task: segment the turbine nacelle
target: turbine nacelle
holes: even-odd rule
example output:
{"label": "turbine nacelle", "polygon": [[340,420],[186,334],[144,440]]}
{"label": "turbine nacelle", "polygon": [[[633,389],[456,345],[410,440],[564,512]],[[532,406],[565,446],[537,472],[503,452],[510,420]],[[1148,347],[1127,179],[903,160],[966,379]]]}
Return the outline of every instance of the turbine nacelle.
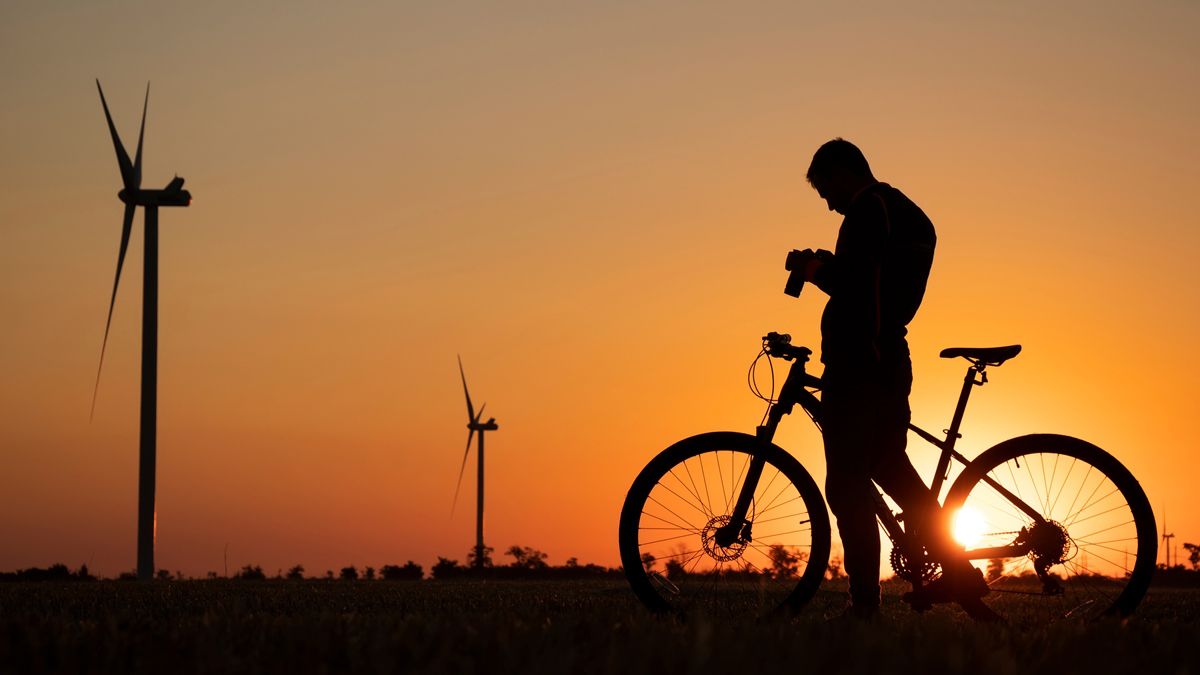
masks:
{"label": "turbine nacelle", "polygon": [[191,199],[190,191],[182,189],[185,180],[181,177],[175,176],[165,188],[159,190],[123,189],[118,193],[119,199],[124,203],[131,206],[154,207],[162,206],[167,207],[175,206],[186,207],[190,205]]}
{"label": "turbine nacelle", "polygon": [[482,431],[497,430],[498,426],[495,422],[495,418],[491,418],[485,423],[481,423],[476,420],[470,422],[466,427],[472,431]]}

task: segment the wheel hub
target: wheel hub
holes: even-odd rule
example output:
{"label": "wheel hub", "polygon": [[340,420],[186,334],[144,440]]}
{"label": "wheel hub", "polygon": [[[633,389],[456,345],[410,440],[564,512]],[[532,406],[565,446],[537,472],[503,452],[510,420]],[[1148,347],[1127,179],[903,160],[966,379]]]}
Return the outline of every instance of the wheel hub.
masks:
{"label": "wheel hub", "polygon": [[726,514],[712,517],[702,530],[702,545],[705,552],[711,557],[722,562],[727,562],[735,560],[741,557],[747,547],[748,543],[745,539],[739,536],[726,545],[718,544],[718,531],[730,524],[731,520]]}

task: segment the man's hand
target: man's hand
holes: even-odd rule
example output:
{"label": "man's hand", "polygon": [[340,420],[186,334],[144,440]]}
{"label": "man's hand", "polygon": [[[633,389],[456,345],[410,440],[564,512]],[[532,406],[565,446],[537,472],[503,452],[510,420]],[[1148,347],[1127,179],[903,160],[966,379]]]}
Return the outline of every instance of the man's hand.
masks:
{"label": "man's hand", "polygon": [[832,259],[833,254],[824,250],[803,249],[805,250],[791,250],[785,260],[785,268],[791,273],[785,286],[784,293],[793,297],[798,297],[804,284],[808,282],[813,282],[823,264]]}
{"label": "man's hand", "polygon": [[805,281],[810,283],[815,281],[815,277],[822,266],[834,256],[831,252],[823,249],[819,249],[810,255],[806,262],[804,270],[804,277]]}
{"label": "man's hand", "polygon": [[818,271],[824,263],[820,259],[815,256],[811,256],[806,262],[803,273],[804,280],[809,283],[813,282]]}

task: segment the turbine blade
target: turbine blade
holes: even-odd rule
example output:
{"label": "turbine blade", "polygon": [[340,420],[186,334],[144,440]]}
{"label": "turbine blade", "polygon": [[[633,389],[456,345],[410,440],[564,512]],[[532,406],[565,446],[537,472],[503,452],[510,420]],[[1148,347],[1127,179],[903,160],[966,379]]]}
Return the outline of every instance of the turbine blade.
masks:
{"label": "turbine blade", "polygon": [[149,91],[150,86],[148,82],[145,96],[142,119],[133,167],[133,174],[135,187],[140,188],[142,173],[142,150]]}
{"label": "turbine blade", "polygon": [[136,190],[138,186],[134,184],[134,171],[128,155],[121,141],[110,114],[99,80],[97,79],[97,84],[108,125],[115,149],[123,183],[126,189]]}
{"label": "turbine blade", "polygon": [[477,419],[471,401],[465,378],[465,373],[462,364],[461,357],[459,354],[458,359],[458,363],[462,380],[469,415],[469,419],[473,422]]}
{"label": "turbine blade", "polygon": [[486,407],[486,401],[481,407],[478,412],[475,418],[474,417],[474,422],[478,423],[480,419],[482,419],[483,414]]}
{"label": "turbine blade", "polygon": [[453,517],[456,506],[457,499],[459,495],[461,484],[470,450],[475,430],[472,428],[469,433],[467,441],[462,464],[460,468],[460,472],[457,483],[451,512],[451,518]]}
{"label": "turbine blade", "polygon": [[130,238],[135,208],[134,204],[126,204],[125,208],[119,252],[113,288],[108,312],[94,392],[89,421],[93,419],[104,358],[120,277]]}

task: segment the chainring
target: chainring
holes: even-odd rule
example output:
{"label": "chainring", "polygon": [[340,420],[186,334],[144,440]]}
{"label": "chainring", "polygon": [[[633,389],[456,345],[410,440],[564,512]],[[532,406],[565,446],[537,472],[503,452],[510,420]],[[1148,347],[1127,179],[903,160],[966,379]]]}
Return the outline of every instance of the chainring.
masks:
{"label": "chainring", "polygon": [[915,564],[902,552],[898,546],[893,546],[889,559],[891,565],[896,576],[912,583],[919,581],[923,584],[928,583],[940,576],[942,566],[925,555]]}

